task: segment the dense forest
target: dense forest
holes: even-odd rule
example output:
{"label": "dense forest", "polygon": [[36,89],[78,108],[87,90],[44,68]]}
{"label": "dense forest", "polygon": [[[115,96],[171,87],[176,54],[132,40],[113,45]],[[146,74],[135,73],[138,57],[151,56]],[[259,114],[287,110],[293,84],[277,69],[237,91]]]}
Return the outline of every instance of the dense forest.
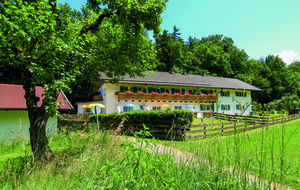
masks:
{"label": "dense forest", "polygon": [[[200,39],[190,36],[187,41],[181,38],[180,29],[175,26],[171,32],[165,30],[158,34],[154,35],[154,39],[152,45],[156,51],[156,59],[153,60],[149,69],[168,72],[172,69],[179,73],[185,69],[190,74],[197,74],[201,75],[205,73],[210,76],[214,76],[234,78],[240,79],[262,89],[263,91],[252,93],[253,100],[258,103],[265,104],[275,102],[284,97],[294,97],[291,99],[299,102],[300,90],[300,62],[295,62],[287,66],[281,58],[272,55],[268,55],[264,58],[258,60],[250,59],[246,52],[235,45],[233,39],[219,34],[207,36]],[[86,101],[92,99],[94,92],[94,81],[89,78],[88,71],[81,71],[88,73],[77,78],[76,82],[71,85],[72,93],[67,92],[67,94],[73,104],[77,101]],[[19,83],[20,75],[22,68],[2,63],[0,66],[0,83]],[[61,15],[71,15],[74,19],[88,16],[84,9],[80,12],[72,9],[66,4],[62,6]]]}
{"label": "dense forest", "polygon": [[160,34],[155,37],[155,45],[157,52],[157,59],[153,70],[162,71],[170,71],[170,69],[174,68],[176,72],[182,72],[185,68],[189,74],[203,74],[204,72],[208,75],[213,76],[236,78],[240,79],[264,90],[260,92],[252,92],[253,100],[259,103],[268,103],[280,99],[285,96],[291,96],[296,97],[297,101],[300,94],[300,62],[293,63],[287,66],[280,57],[269,55],[259,60],[250,59],[246,52],[236,46],[232,38],[217,34],[199,39],[190,36],[186,42],[181,37],[180,30],[175,25],[172,32],[165,30]]}

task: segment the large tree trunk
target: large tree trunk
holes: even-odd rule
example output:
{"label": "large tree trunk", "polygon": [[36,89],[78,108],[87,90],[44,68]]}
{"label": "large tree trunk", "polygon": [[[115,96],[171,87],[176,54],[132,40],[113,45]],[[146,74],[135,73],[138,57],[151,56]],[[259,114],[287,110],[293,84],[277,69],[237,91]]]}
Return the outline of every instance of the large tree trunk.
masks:
{"label": "large tree trunk", "polygon": [[48,144],[48,138],[46,135],[46,128],[47,122],[49,118],[49,113],[48,115],[45,108],[43,104],[40,108],[37,105],[37,101],[38,103],[39,99],[35,94],[35,85],[30,79],[30,75],[25,81],[23,87],[25,91],[25,96],[28,114],[28,116],[30,123],[30,129],[29,127],[30,136],[31,148],[36,160],[48,162],[54,159],[54,155],[50,148]]}

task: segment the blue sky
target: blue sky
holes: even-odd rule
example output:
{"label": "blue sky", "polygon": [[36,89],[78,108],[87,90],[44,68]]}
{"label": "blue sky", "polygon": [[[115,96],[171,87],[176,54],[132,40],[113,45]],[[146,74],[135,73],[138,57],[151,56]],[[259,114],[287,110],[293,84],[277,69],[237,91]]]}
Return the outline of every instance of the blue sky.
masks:
{"label": "blue sky", "polygon": [[[238,48],[244,49],[251,58],[258,59],[273,54],[278,55],[288,64],[296,60],[300,60],[300,0],[183,0],[168,0],[167,8],[163,14],[163,22],[161,26],[162,30],[167,30],[171,33],[175,24],[180,30],[181,36],[185,41],[190,36],[200,39],[209,35],[218,34],[222,34],[233,39]],[[63,3],[67,2],[72,8],[79,9],[86,0],[58,0],[58,2]]]}

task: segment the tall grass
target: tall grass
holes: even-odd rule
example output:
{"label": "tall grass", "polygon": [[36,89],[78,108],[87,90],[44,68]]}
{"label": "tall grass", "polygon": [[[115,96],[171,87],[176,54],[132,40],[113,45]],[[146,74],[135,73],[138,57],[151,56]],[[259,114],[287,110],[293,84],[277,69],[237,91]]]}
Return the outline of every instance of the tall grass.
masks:
{"label": "tall grass", "polygon": [[[51,139],[50,144],[56,156],[56,160],[44,167],[36,165],[30,154],[25,154],[16,158],[11,158],[4,162],[0,174],[0,187],[3,189],[254,189],[258,188],[257,184],[250,184],[244,179],[238,178],[230,173],[224,171],[222,167],[216,167],[213,163],[207,164],[206,161],[196,159],[192,160],[186,159],[175,161],[174,157],[162,151],[157,151],[157,147],[153,146],[154,140],[148,139],[142,139],[138,136],[144,136],[149,134],[146,132],[138,132],[134,138],[125,138],[114,135],[108,131],[97,132],[92,130],[88,132],[79,131],[66,135],[65,132],[58,134]],[[220,163],[224,157],[218,156]],[[16,149],[20,148],[24,145],[20,144]],[[219,155],[223,154],[220,150]],[[213,149],[205,149],[208,151]]]}

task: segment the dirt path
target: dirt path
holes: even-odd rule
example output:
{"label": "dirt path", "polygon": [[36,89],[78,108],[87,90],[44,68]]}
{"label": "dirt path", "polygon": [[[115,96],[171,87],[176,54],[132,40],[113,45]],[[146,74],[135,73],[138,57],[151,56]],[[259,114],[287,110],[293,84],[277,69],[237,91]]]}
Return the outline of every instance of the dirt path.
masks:
{"label": "dirt path", "polygon": [[[194,163],[194,166],[198,166],[201,164],[206,164],[211,167],[211,163],[207,160],[202,158],[200,158],[194,154],[171,147],[165,146],[161,144],[157,143],[153,144],[150,140],[149,142],[149,146],[147,148],[151,153],[153,149],[154,150],[158,153],[163,154],[169,154],[173,156],[174,157],[171,157],[174,162],[178,163],[182,162],[187,163]],[[254,175],[247,173],[240,172],[236,170],[232,167],[227,167],[222,170],[225,172],[229,172],[229,173],[234,175],[241,180],[246,178],[249,184],[258,184],[261,186],[270,187],[270,189],[280,189],[289,190],[293,189],[292,187],[275,182],[271,182],[265,179],[262,179]],[[141,148],[145,148],[146,144],[147,143],[139,143],[141,144],[136,144],[137,147]],[[132,136],[129,140],[136,143],[138,141],[134,138]],[[125,137],[119,136],[120,140],[125,141]],[[214,168],[218,167],[216,163],[213,167]]]}

